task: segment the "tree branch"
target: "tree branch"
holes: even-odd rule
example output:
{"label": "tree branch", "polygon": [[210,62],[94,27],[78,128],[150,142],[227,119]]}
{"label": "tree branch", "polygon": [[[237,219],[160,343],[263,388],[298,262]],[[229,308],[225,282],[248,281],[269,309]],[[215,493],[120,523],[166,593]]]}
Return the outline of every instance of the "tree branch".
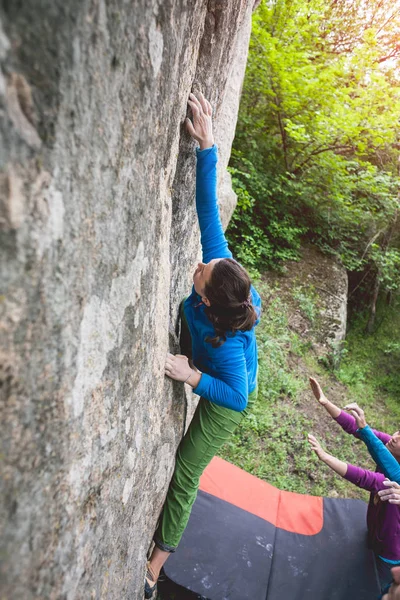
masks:
{"label": "tree branch", "polygon": [[309,163],[312,158],[322,153],[329,151],[350,151],[354,150],[354,146],[350,144],[346,144],[336,145],[334,144],[329,146],[321,148],[313,152],[292,172],[297,175],[306,164]]}

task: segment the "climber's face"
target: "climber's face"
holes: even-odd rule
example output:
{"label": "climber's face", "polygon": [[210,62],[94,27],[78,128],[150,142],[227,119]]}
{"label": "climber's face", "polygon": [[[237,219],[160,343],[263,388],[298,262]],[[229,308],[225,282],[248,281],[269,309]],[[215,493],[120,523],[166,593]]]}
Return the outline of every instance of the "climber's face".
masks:
{"label": "climber's face", "polygon": [[386,445],[389,450],[395,458],[399,461],[400,461],[400,431],[398,431],[394,433],[389,441]]}
{"label": "climber's face", "polygon": [[394,580],[387,594],[383,596],[382,600],[400,600],[400,567],[394,567],[391,571]]}
{"label": "climber's face", "polygon": [[[203,301],[207,300],[204,294],[205,286],[210,280],[211,276],[214,266],[220,259],[214,259],[207,263],[203,263],[199,262],[193,276],[193,280],[194,286],[196,293],[202,297]],[[204,303],[207,304],[207,302]]]}

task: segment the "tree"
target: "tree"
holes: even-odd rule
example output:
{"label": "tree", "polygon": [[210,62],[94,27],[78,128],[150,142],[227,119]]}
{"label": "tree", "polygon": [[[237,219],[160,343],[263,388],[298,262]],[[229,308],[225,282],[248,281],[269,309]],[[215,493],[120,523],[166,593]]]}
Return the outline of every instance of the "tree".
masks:
{"label": "tree", "polygon": [[[349,270],[378,269],[379,257],[387,254],[382,240],[390,238],[391,255],[398,250],[398,237],[389,234],[398,209],[397,139],[400,102],[400,85],[395,68],[400,51],[399,1],[356,0],[350,5],[344,0],[264,0],[254,16],[249,58],[232,160],[234,180],[239,197],[238,210],[228,233],[245,261],[244,241],[253,240],[250,260],[252,266],[273,266],[278,261],[295,255],[304,235],[339,257]],[[381,246],[380,254],[370,240],[376,238]]]}

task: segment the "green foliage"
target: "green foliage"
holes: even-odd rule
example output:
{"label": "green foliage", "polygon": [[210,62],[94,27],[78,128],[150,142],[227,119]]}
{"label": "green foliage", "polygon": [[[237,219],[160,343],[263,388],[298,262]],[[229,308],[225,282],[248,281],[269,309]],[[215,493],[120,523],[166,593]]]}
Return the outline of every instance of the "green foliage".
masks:
{"label": "green foliage", "polygon": [[318,359],[319,364],[324,366],[325,369],[333,374],[338,370],[342,362],[342,360],[348,353],[347,345],[346,341],[336,342],[330,339],[329,344],[329,351]]}
{"label": "green foliage", "polygon": [[358,398],[364,405],[366,401],[373,403],[377,396],[384,394],[390,397],[392,402],[397,405],[397,413],[400,420],[400,377],[399,372],[400,352],[400,299],[397,295],[389,307],[382,299],[378,305],[377,318],[378,327],[372,336],[365,333],[366,315],[362,314],[358,319],[354,319],[347,337],[347,352],[343,359],[337,374],[338,378],[346,384],[352,386]]}
{"label": "green foliage", "polygon": [[396,248],[390,248],[382,252],[381,247],[377,244],[372,244],[371,251],[371,255],[377,267],[380,274],[380,280],[386,290],[393,291],[400,289],[400,250]]}
{"label": "green foliage", "polygon": [[[306,448],[305,436],[309,425],[308,419],[297,410],[295,398],[304,387],[304,383],[286,368],[288,352],[298,351],[299,347],[296,336],[288,327],[287,310],[279,298],[277,289],[269,290],[266,285],[259,281],[256,286],[263,296],[263,316],[258,329],[259,367],[259,399],[248,419],[244,420],[229,442],[224,447],[221,452],[222,456],[258,476],[269,480],[282,487],[286,487],[285,478],[286,464],[290,445],[290,453],[294,461],[298,455],[304,455]],[[286,398],[286,402],[280,406],[282,398]],[[301,448],[303,452],[296,452]]]}
{"label": "green foliage", "polygon": [[288,312],[296,307],[317,332],[319,319],[317,294],[296,283],[288,306],[279,297],[279,289],[267,290],[263,284],[258,284],[264,300],[263,318],[257,332],[260,358],[259,400],[250,418],[244,421],[222,452],[222,456],[283,489],[316,494],[349,496],[366,498],[366,494],[333,474],[316,460],[306,444],[306,432],[313,431],[328,450],[347,462],[373,468],[364,446],[326,421],[308,392],[308,373],[318,376],[328,396],[339,406],[356,399],[364,408],[371,424],[388,432],[399,428],[400,400],[400,309],[400,216],[398,167],[400,96],[399,64],[400,48],[400,0],[351,0],[263,0],[254,15],[250,51],[230,169],[239,204],[226,234],[238,258],[254,273],[283,268],[285,260],[298,260],[302,241],[307,240],[339,259],[353,276],[364,297],[376,289],[392,292],[392,306],[378,305],[374,336],[364,334],[368,315],[360,316],[352,323],[345,346],[317,359],[303,334],[298,335],[288,326]]}
{"label": "green foliage", "polygon": [[306,288],[300,285],[293,289],[293,297],[298,303],[300,309],[304,315],[310,322],[310,323],[314,323],[317,315],[316,294],[314,288],[310,286]]}
{"label": "green foliage", "polygon": [[228,231],[229,238],[239,259],[254,269],[279,268],[285,260],[297,258],[300,242],[305,236],[325,250],[338,256],[349,270],[358,271],[373,267],[379,274],[381,285],[387,289],[397,289],[400,284],[399,254],[400,235],[392,236],[388,247],[386,233],[394,224],[399,210],[397,166],[398,142],[398,117],[400,106],[400,85],[395,71],[385,59],[390,55],[395,62],[399,53],[396,37],[400,29],[400,19],[389,19],[377,0],[373,0],[375,19],[372,23],[364,0],[355,0],[351,9],[340,1],[333,3],[329,0],[263,0],[254,15],[249,58],[231,164],[234,188],[238,195],[238,206]]}
{"label": "green foliage", "polygon": [[[285,208],[285,188],[279,180],[269,179],[258,172],[249,160],[245,159],[233,151],[232,155],[237,157],[237,164],[248,171],[235,168],[230,169],[233,186],[238,197],[237,208],[231,220],[227,233],[228,240],[233,246],[238,260],[254,270],[262,266],[277,267],[286,260],[298,260],[301,238],[301,234],[305,233],[306,229],[296,225],[295,219]],[[276,198],[280,193],[281,203],[276,203]]]}

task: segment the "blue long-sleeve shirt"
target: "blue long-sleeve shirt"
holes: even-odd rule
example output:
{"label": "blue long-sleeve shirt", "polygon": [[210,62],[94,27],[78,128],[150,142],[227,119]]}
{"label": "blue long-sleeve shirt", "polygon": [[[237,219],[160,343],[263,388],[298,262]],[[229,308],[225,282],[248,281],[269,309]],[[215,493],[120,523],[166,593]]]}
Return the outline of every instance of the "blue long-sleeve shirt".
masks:
{"label": "blue long-sleeve shirt", "polygon": [[[256,388],[258,363],[257,348],[254,326],[251,331],[227,333],[225,343],[215,349],[205,338],[216,336],[214,328],[204,311],[205,307],[193,286],[191,295],[184,302],[184,309],[192,339],[192,356],[194,364],[202,373],[201,380],[193,392],[216,404],[239,412],[246,408],[249,394]],[[196,195],[196,206],[201,236],[203,262],[207,263],[216,258],[231,258],[232,254],[225,237],[220,219],[217,198],[217,163],[218,159],[217,148],[214,146],[203,151],[197,150]],[[261,307],[261,299],[256,290],[251,285],[251,296],[253,305],[260,311]]]}
{"label": "blue long-sleeve shirt", "polygon": [[364,428],[357,430],[358,435],[365,443],[372,457],[382,472],[391,480],[400,484],[400,466],[397,460],[386,447],[384,443],[374,432],[368,425]]}

